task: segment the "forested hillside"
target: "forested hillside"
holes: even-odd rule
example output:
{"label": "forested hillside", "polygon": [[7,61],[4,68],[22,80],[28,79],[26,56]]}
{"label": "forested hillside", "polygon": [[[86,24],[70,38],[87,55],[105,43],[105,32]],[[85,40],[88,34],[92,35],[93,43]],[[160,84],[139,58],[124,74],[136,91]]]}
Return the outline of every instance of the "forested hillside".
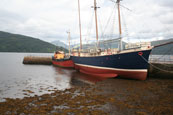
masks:
{"label": "forested hillside", "polygon": [[[171,44],[165,45],[158,47],[154,48],[151,53],[151,54],[156,55],[173,55],[173,43]],[[162,44],[170,42],[173,42],[173,38],[165,40],[154,41],[150,43],[152,44],[150,45],[155,46]]]}
{"label": "forested hillside", "polygon": [[26,36],[22,35],[14,34],[9,33],[0,31],[0,52],[29,52],[46,53],[50,53],[55,51],[56,50],[62,50],[66,52],[68,51],[65,48],[59,47],[47,42],[41,40],[36,38]]}

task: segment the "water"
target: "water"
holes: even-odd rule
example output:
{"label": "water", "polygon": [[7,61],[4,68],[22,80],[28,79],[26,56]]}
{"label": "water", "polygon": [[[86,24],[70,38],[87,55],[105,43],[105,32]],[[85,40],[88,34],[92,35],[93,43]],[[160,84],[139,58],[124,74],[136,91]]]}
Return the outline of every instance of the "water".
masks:
{"label": "water", "polygon": [[64,90],[72,87],[75,85],[79,85],[79,86],[90,83],[95,83],[101,79],[91,77],[84,74],[79,73],[72,69],[66,69],[55,67],[51,65],[26,65],[22,64],[22,63],[24,56],[32,55],[33,56],[50,56],[54,54],[42,54],[14,53],[0,53],[0,101],[4,101],[5,99],[3,98],[22,98],[27,96],[42,95],[42,94],[54,92],[54,90]]}
{"label": "water", "polygon": [[150,55],[149,60],[150,62],[155,63],[162,63],[169,64],[173,64],[173,55]]}

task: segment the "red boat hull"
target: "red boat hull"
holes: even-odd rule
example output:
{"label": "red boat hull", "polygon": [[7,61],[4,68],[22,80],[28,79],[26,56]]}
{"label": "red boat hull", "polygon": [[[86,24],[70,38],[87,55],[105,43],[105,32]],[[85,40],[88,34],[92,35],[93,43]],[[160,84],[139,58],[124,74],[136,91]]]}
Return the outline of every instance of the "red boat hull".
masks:
{"label": "red boat hull", "polygon": [[74,64],[72,60],[70,59],[66,60],[52,60],[53,65],[66,68],[74,68]]}
{"label": "red boat hull", "polygon": [[84,65],[79,64],[75,64],[75,69],[79,70],[82,74],[83,73],[96,76],[107,78],[115,77],[119,76],[121,77],[133,79],[144,80],[147,78],[147,69],[139,70],[133,70],[127,69],[129,70],[121,69],[114,69],[116,68],[112,69],[108,68],[95,67]]}

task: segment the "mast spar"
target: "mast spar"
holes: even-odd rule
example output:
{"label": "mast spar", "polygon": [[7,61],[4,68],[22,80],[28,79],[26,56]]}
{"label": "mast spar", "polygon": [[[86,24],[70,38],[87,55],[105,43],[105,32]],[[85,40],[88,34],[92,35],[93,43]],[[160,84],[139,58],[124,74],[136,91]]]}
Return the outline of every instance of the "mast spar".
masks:
{"label": "mast spar", "polygon": [[120,41],[120,48],[119,46],[120,50],[119,48],[120,52],[122,49],[122,36],[121,23],[120,10],[120,1],[123,1],[121,0],[117,0],[116,4],[117,2],[118,12],[119,25],[119,29]]}
{"label": "mast spar", "polygon": [[98,43],[98,31],[97,18],[97,8],[100,8],[96,6],[96,0],[94,0],[94,6],[95,14],[95,18],[96,30],[96,36],[97,44],[96,48],[98,48],[99,44]]}
{"label": "mast spar", "polygon": [[71,53],[70,48],[70,31],[67,31],[68,35],[69,47],[69,57]]}
{"label": "mast spar", "polygon": [[81,25],[80,12],[80,0],[78,0],[78,7],[79,19],[79,25],[80,37],[80,52],[82,49],[82,40],[81,29]]}

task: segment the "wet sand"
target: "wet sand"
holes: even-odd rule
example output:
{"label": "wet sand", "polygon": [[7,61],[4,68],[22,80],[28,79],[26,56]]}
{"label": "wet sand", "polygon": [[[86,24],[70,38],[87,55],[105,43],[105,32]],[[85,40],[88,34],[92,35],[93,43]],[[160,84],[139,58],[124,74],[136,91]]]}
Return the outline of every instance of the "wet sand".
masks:
{"label": "wet sand", "polygon": [[[116,78],[114,79],[109,79],[101,81],[96,83],[90,84],[79,81],[75,79],[71,81],[72,83],[72,88],[68,89],[64,91],[53,90],[51,94],[45,94],[41,96],[26,97],[22,99],[11,99],[7,98],[5,102],[0,102],[0,113],[3,114],[22,114],[20,115],[29,114],[70,114],[91,114],[95,115],[108,114],[118,115],[131,114],[143,115],[152,114],[168,114],[173,115],[173,79],[162,79],[150,78],[144,81],[131,80],[125,79]],[[27,91],[25,92],[29,94],[33,92]]]}

